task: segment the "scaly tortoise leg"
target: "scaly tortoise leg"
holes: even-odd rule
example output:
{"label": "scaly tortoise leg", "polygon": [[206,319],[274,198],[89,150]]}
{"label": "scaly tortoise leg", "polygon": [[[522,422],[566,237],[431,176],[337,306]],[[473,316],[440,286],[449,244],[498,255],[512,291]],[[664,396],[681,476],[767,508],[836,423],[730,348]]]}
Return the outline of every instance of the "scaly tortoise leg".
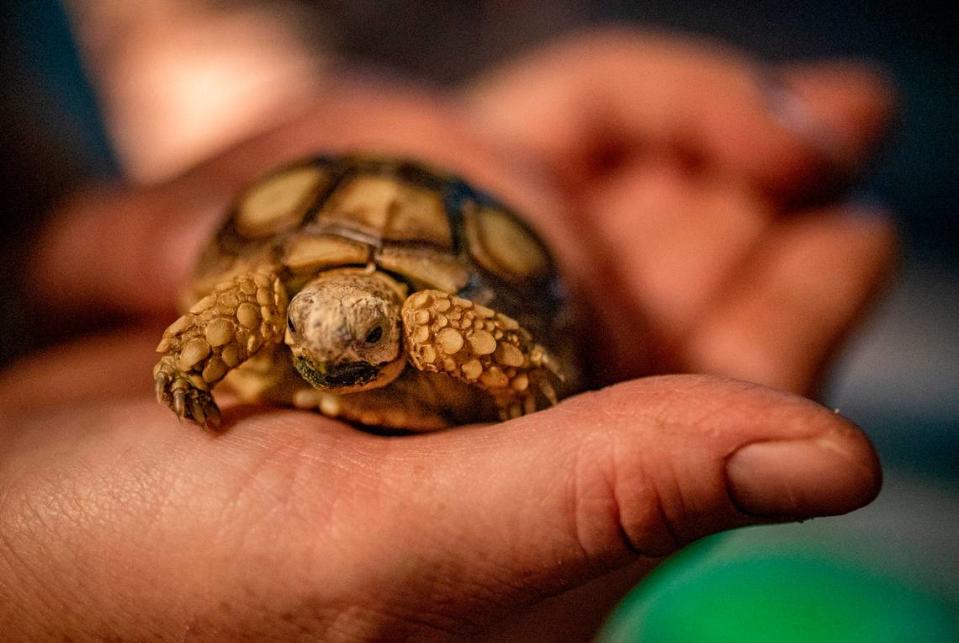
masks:
{"label": "scaly tortoise leg", "polygon": [[180,419],[189,418],[204,427],[220,425],[220,412],[209,391],[229,372],[266,345],[281,341],[284,334],[287,298],[283,285],[274,274],[260,272],[240,275],[215,287],[212,293],[194,304],[189,311],[166,329],[156,351],[163,354],[153,371],[157,400],[172,409]]}
{"label": "scaly tortoise leg", "polygon": [[556,394],[549,380],[548,372],[563,381],[564,377],[558,364],[543,347],[533,342],[531,335],[512,318],[470,301],[436,290],[422,290],[406,299],[402,312],[408,353],[412,364],[421,371],[443,373],[487,391],[495,401],[503,420],[534,412],[537,408],[536,395],[537,390],[550,404],[557,404]]}

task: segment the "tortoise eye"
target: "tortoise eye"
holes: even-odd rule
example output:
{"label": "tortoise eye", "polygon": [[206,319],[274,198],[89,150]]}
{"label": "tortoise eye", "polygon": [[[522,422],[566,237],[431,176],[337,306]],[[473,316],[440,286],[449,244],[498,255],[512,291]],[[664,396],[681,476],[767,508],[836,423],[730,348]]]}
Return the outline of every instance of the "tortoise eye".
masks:
{"label": "tortoise eye", "polygon": [[383,330],[382,326],[377,326],[369,332],[364,340],[366,344],[374,344],[378,342],[382,339],[383,334]]}
{"label": "tortoise eye", "polygon": [[288,317],[287,320],[287,325],[290,332],[295,334],[296,332],[296,327],[292,319],[293,318]]}

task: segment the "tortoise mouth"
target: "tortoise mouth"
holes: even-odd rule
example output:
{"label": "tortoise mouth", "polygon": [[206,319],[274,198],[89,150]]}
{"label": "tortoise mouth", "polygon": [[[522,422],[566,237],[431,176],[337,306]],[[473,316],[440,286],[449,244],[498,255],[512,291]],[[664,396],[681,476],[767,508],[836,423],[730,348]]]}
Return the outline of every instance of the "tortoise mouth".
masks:
{"label": "tortoise mouth", "polygon": [[331,390],[340,389],[350,389],[367,385],[376,380],[381,371],[380,367],[365,361],[346,362],[341,364],[333,365],[320,364],[317,368],[310,361],[297,355],[294,359],[294,366],[300,375],[316,388]]}

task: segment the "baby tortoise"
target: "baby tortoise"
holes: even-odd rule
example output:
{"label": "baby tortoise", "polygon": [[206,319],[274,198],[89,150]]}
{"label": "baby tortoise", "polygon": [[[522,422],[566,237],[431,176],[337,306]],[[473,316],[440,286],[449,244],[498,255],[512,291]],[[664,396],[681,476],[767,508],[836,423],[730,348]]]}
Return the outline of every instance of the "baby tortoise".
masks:
{"label": "baby tortoise", "polygon": [[219,426],[220,414],[210,389],[223,379],[241,400],[292,405],[364,425],[425,431],[466,423],[514,417],[537,410],[573,391],[579,382],[571,310],[551,257],[537,236],[507,208],[459,178],[408,160],[362,155],[318,157],[280,169],[252,185],[238,199],[227,222],[205,250],[181,303],[188,311],[167,328],[156,350],[163,355],[153,370],[157,397],[181,418],[189,418],[203,426]]}

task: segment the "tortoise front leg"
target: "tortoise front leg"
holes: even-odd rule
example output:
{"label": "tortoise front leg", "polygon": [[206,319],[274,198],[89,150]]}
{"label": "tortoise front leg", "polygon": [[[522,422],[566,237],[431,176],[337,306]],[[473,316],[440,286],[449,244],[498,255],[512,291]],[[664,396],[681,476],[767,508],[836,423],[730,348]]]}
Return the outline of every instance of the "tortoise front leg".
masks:
{"label": "tortoise front leg", "polygon": [[411,363],[421,371],[443,373],[487,391],[495,401],[503,420],[533,412],[537,409],[537,394],[551,405],[557,402],[556,394],[549,380],[549,373],[561,380],[565,379],[558,364],[543,347],[533,342],[533,337],[512,318],[470,301],[434,289],[416,292],[405,301],[402,314],[408,353]]}
{"label": "tortoise front leg", "polygon": [[271,273],[242,274],[216,286],[212,293],[194,304],[189,311],[167,328],[157,349],[162,355],[153,372],[158,401],[172,409],[180,419],[191,419],[204,427],[220,425],[220,414],[210,391],[225,375],[265,346],[281,341],[284,333],[287,299],[285,289],[277,277]]}

